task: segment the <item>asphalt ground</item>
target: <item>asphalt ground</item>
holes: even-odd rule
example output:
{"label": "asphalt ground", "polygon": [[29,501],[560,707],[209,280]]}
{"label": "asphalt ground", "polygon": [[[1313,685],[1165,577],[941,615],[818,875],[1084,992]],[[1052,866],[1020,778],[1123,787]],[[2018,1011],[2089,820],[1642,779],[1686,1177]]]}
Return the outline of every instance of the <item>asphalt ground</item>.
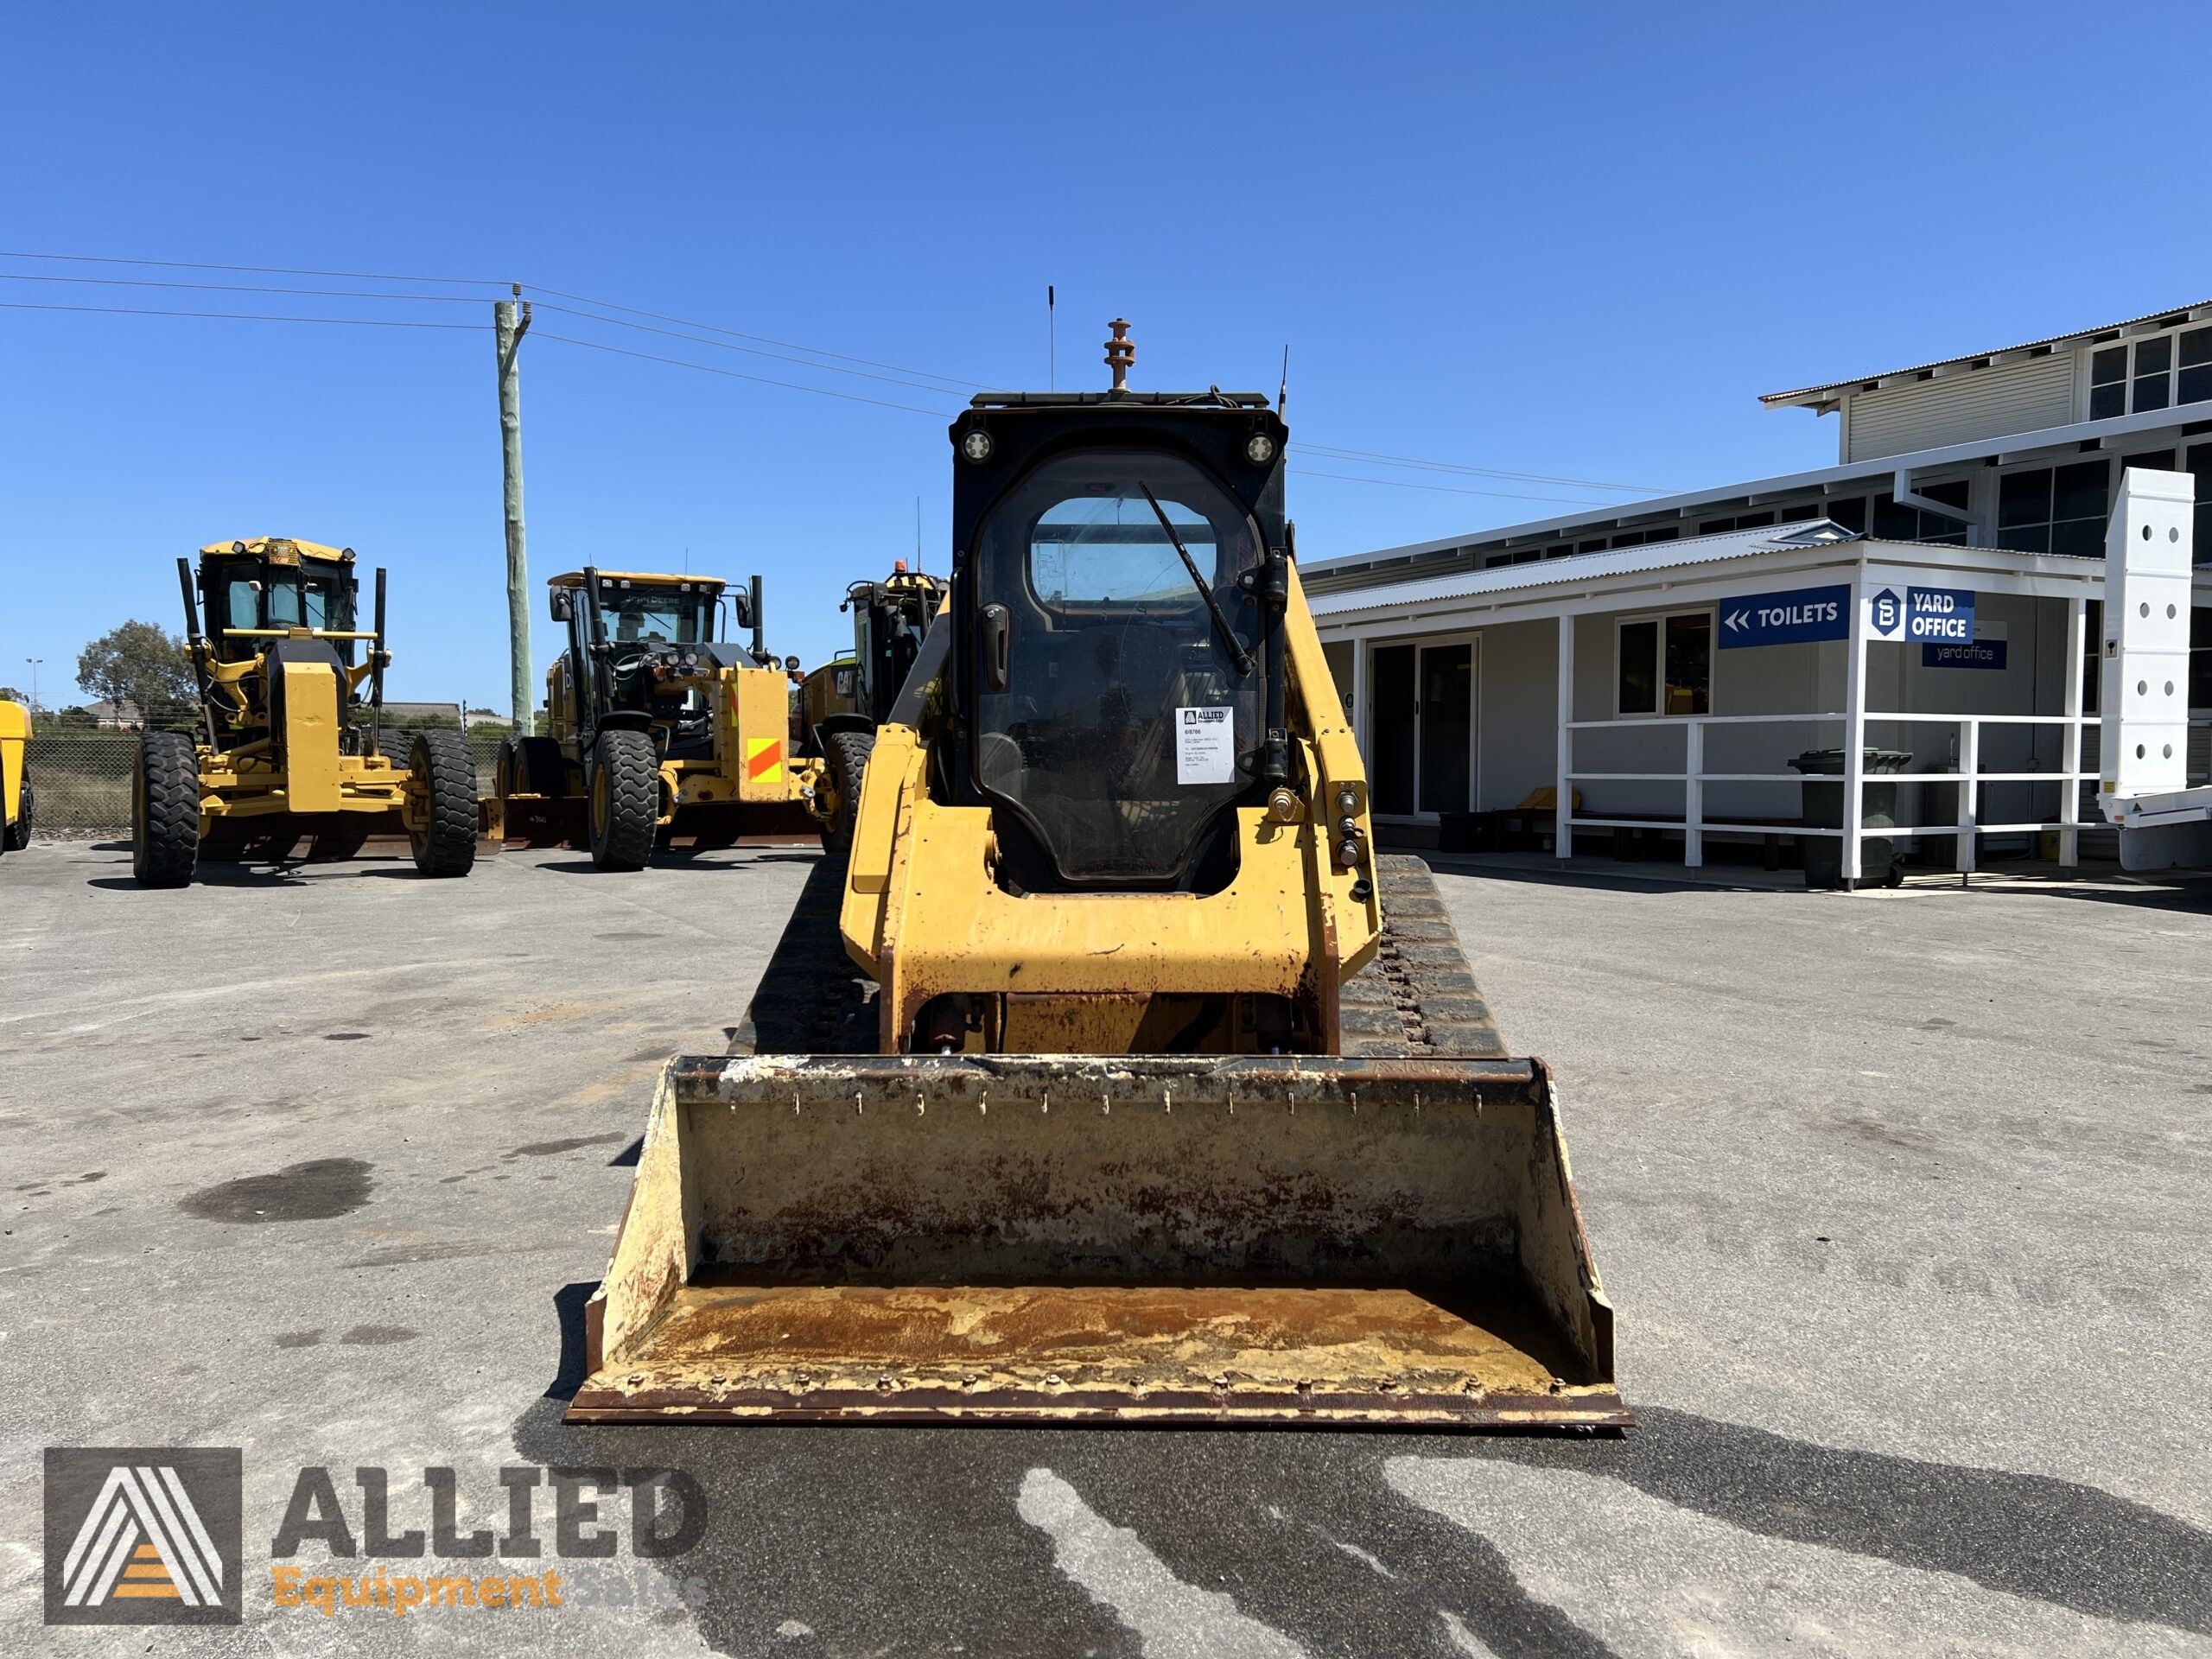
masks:
{"label": "asphalt ground", "polygon": [[[721,1051],[815,856],[799,849],[724,851],[608,877],[574,853],[505,854],[461,881],[418,880],[404,860],[224,872],[184,893],[137,892],[119,847],[41,843],[0,864],[0,1649],[10,1653],[448,1653],[1116,1656],[2212,1653],[2212,1330],[2205,1319],[2212,1141],[2212,900],[2202,887],[1821,894],[1446,874],[1440,881],[1511,1044],[1553,1061],[1595,1255],[1619,1313],[1619,1376],[1641,1425],[1621,1438],[1468,1438],[1372,1433],[562,1427],[583,1297],[602,1268],[658,1065],[673,1050]],[[43,1449],[81,1445],[243,1448],[243,1625],[190,1630],[41,1624]],[[378,1605],[363,1577],[551,1572],[559,1609]],[[451,1522],[425,1555],[334,1555],[332,1518],[365,1551],[382,1484],[389,1533],[436,1530],[424,1469],[451,1470]],[[643,1554],[631,1529],[640,1490],[698,1529],[678,1554]],[[570,1513],[571,1547],[609,1526],[609,1556],[563,1553],[557,1509],[597,1494],[597,1521]],[[500,1470],[531,1493],[535,1556],[522,1554]],[[278,1606],[276,1567],[299,1567],[306,1605]],[[455,1557],[481,1526],[498,1556]],[[327,1469],[332,1506],[296,1496]],[[308,1527],[279,1551],[296,1497]]]}

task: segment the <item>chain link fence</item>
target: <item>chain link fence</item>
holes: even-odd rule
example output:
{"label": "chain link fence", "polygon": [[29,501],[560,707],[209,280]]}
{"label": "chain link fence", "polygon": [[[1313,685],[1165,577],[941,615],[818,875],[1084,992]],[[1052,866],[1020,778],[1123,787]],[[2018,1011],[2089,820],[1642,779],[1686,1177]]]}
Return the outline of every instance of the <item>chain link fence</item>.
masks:
{"label": "chain link fence", "polygon": [[[131,783],[139,738],[136,730],[54,730],[49,728],[31,738],[26,749],[26,773],[35,793],[34,834],[74,840],[107,835],[129,836],[131,825]],[[490,793],[498,751],[508,734],[505,728],[474,728],[466,734],[474,762],[479,797]],[[404,763],[413,745],[414,730],[385,727],[381,740],[382,751]]]}

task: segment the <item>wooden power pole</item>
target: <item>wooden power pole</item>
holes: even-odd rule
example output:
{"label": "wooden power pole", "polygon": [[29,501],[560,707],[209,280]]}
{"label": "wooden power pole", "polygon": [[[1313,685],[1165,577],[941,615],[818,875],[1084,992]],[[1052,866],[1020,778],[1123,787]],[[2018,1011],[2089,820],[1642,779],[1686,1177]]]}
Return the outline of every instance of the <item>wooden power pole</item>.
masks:
{"label": "wooden power pole", "polygon": [[534,702],[530,634],[530,602],[524,510],[518,365],[518,346],[531,321],[529,303],[519,302],[520,287],[515,284],[515,300],[495,302],[495,340],[498,362],[499,418],[503,448],[504,505],[510,629],[512,711],[517,733],[526,736],[533,730]]}

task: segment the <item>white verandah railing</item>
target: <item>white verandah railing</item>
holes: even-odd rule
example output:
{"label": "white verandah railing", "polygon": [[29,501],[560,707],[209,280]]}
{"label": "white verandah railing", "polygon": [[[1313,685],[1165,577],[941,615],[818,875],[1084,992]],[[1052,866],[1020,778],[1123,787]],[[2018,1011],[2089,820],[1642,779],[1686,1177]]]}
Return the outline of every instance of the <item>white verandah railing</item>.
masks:
{"label": "white verandah railing", "polygon": [[[2081,771],[2082,730],[2099,722],[2096,715],[1868,712],[1862,716],[1864,724],[1903,723],[1954,726],[1960,734],[1956,771],[1866,774],[1861,779],[1862,798],[1842,828],[1708,818],[1705,810],[1705,785],[1718,783],[1804,783],[1808,776],[1796,772],[1716,772],[1705,769],[1706,732],[1708,727],[1792,724],[1850,726],[1844,713],[1640,716],[1566,721],[1562,751],[1569,762],[1559,783],[1555,853],[1569,857],[1574,829],[1682,829],[1686,868],[1701,867],[1705,832],[1853,839],[1855,817],[1863,820],[1863,787],[1868,781],[1958,785],[1959,815],[1956,823],[1894,824],[1880,830],[1886,836],[1955,835],[1958,870],[1974,869],[1976,837],[1989,833],[2030,833],[2058,829],[2062,866],[2075,862],[2082,782],[2097,774]],[[1677,728],[1684,731],[1684,765],[1681,770],[1586,771],[1572,766],[1573,733],[1588,730],[1617,731]],[[1987,772],[1980,767],[1981,728],[1996,725],[2061,728],[2063,755],[2058,770]],[[1681,817],[1586,814],[1573,807],[1575,785],[1583,783],[1679,784],[1683,791]],[[1980,787],[1991,783],[2048,783],[2060,785],[2056,819],[2021,823],[1980,821]],[[1831,779],[1835,788],[1847,786],[1840,772]]]}

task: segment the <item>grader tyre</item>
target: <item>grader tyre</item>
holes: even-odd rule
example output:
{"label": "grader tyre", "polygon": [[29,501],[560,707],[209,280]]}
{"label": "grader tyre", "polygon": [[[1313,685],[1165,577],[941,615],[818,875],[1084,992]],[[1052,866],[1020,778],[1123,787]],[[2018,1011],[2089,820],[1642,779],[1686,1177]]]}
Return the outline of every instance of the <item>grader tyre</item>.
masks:
{"label": "grader tyre", "polygon": [[200,794],[196,753],[191,737],[181,733],[149,731],[142,734],[133,775],[132,870],[141,887],[177,888],[188,886],[193,878],[199,850]]}
{"label": "grader tyre", "polygon": [[499,795],[534,795],[550,799],[564,798],[568,793],[566,764],[558,741],[550,738],[533,736],[508,737],[501,746],[499,766]]}
{"label": "grader tyre", "polygon": [[601,870],[633,871],[645,868],[655,848],[658,827],[658,764],[652,740],[645,733],[617,729],[601,733],[594,747],[588,801],[591,856],[594,867]]}
{"label": "grader tyre", "polygon": [[35,791],[30,779],[26,776],[22,779],[19,792],[19,813],[16,820],[0,831],[0,848],[8,850],[22,850],[28,847],[33,832],[35,811]]}
{"label": "grader tyre", "polygon": [[410,768],[412,781],[423,793],[427,820],[424,829],[409,832],[415,864],[423,875],[440,878],[467,875],[472,868],[475,853],[477,818],[474,760],[461,733],[431,729],[416,734],[410,750]]}
{"label": "grader tyre", "polygon": [[840,855],[849,855],[862,780],[873,750],[874,738],[872,733],[847,731],[832,734],[826,741],[827,757],[838,798],[838,809],[823,837],[828,849]]}

